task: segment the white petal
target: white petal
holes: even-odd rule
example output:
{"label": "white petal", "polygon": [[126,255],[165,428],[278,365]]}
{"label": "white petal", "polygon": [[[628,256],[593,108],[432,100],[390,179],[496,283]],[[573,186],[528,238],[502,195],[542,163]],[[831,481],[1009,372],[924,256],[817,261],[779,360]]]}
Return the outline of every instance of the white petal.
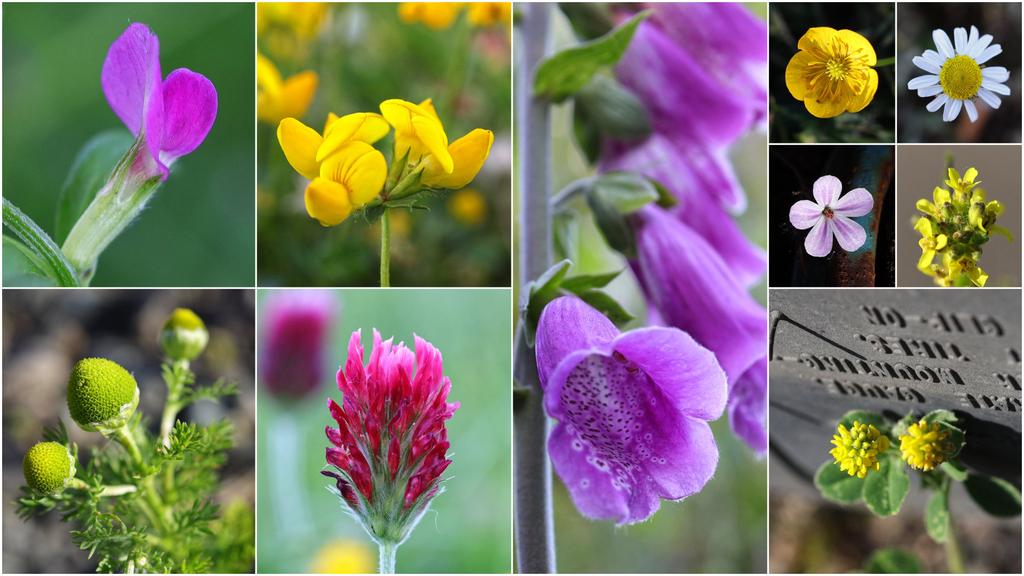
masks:
{"label": "white petal", "polygon": [[930,75],[925,75],[912,78],[908,83],[908,89],[912,90],[916,90],[927,86],[931,86],[939,83],[939,76],[932,74]]}
{"label": "white petal", "polygon": [[937,85],[928,86],[918,89],[918,97],[930,97],[934,96],[943,92],[943,89],[941,85],[935,84]]}
{"label": "white petal", "polygon": [[974,104],[971,100],[964,100],[963,106],[967,113],[969,119],[972,123],[976,121],[978,117],[978,113]]}
{"label": "white petal", "polygon": [[914,65],[923,70],[932,74],[939,74],[941,70],[941,65],[937,65],[929,61],[922,56],[915,56],[912,61],[913,61]]}
{"label": "white petal", "polygon": [[976,59],[977,64],[983,64],[992,58],[996,56],[1002,52],[1001,46],[998,44],[993,44],[985,49]]}
{"label": "white petal", "polygon": [[998,94],[1007,95],[1007,96],[1011,94],[1009,87],[1004,84],[992,81],[983,77],[981,86],[986,89],[990,91]]}
{"label": "white petal", "polygon": [[967,52],[970,52],[977,41],[979,36],[979,31],[973,24],[970,29],[970,32],[966,48]]}
{"label": "white petal", "polygon": [[954,29],[954,34],[955,50],[957,54],[964,54],[968,37],[966,29],[962,27],[958,27]]}
{"label": "white petal", "polygon": [[944,94],[937,95],[937,97],[927,104],[926,109],[930,112],[934,112],[940,108],[948,100],[948,96]]}
{"label": "white petal", "polygon": [[981,53],[984,50],[989,46],[993,39],[992,35],[988,34],[985,34],[974,44],[967,55],[973,58],[977,58]]}
{"label": "white petal", "polygon": [[952,58],[955,54],[951,43],[949,37],[945,31],[941,29],[935,29],[932,34],[934,42],[938,50],[938,52],[947,58]]}
{"label": "white petal", "polygon": [[1006,82],[1009,78],[1009,71],[1004,67],[986,67],[982,69],[982,74],[983,78],[996,82]]}
{"label": "white petal", "polygon": [[830,175],[826,175],[818,178],[814,183],[812,191],[818,205],[822,207],[830,206],[838,199],[842,192],[842,183],[837,177]]}
{"label": "white petal", "polygon": [[982,100],[990,107],[997,110],[1001,104],[1000,98],[990,91],[983,87],[979,88],[977,96]]}
{"label": "white petal", "polygon": [[937,67],[941,69],[941,67],[944,63],[946,59],[937,52],[928,48],[921,56],[923,58],[928,62]]}
{"label": "white petal", "polygon": [[957,118],[961,110],[962,105],[962,101],[957,99],[950,99],[947,103],[944,110],[943,119],[944,122],[951,122]]}

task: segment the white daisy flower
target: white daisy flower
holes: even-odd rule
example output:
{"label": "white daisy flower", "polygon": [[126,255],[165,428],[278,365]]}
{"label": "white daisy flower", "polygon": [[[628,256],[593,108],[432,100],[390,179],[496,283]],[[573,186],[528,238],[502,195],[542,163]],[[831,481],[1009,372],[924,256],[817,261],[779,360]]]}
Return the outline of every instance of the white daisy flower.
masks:
{"label": "white daisy flower", "polygon": [[938,51],[927,49],[922,55],[912,58],[915,66],[929,73],[912,79],[908,82],[908,89],[917,91],[920,97],[935,97],[925,108],[931,113],[943,108],[943,121],[950,122],[957,118],[963,108],[972,123],[978,118],[975,100],[979,99],[995,110],[999,108],[1001,101],[997,94],[1010,96],[1010,89],[1005,83],[1009,78],[1009,70],[1000,66],[981,66],[1002,52],[1000,44],[992,44],[993,37],[989,34],[979,37],[979,31],[975,26],[971,26],[969,35],[965,28],[957,27],[954,31],[954,41],[941,29],[933,30],[932,37]]}

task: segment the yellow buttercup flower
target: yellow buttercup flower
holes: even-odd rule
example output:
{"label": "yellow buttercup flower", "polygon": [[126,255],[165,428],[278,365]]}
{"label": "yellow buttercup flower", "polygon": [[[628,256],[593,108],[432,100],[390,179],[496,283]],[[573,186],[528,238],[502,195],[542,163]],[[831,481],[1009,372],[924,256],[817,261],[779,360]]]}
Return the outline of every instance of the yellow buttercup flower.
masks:
{"label": "yellow buttercup flower", "polygon": [[840,464],[840,469],[852,476],[863,478],[872,470],[877,471],[881,468],[877,457],[889,449],[889,439],[872,425],[855,421],[850,429],[840,424],[831,442],[835,447],[830,452],[836,463]]}
{"label": "yellow buttercup flower", "polygon": [[310,566],[311,573],[320,574],[363,574],[373,572],[377,569],[373,553],[367,545],[355,540],[340,539],[328,542],[316,554]]}
{"label": "yellow buttercup flower", "polygon": [[340,224],[355,210],[361,208],[380,194],[387,177],[387,164],[383,154],[365,142],[353,141],[325,160],[320,166],[320,173],[307,187],[305,193],[305,205],[308,213],[325,227]]}
{"label": "yellow buttercup flower", "polygon": [[257,113],[258,119],[275,125],[285,118],[303,116],[311,103],[318,85],[318,75],[312,71],[303,71],[284,80],[276,66],[268,59],[257,53]]}
{"label": "yellow buttercup flower", "polygon": [[454,23],[463,7],[463,3],[453,2],[405,2],[399,4],[398,11],[400,19],[407,23],[421,23],[435,30],[440,30],[448,28]]}
{"label": "yellow buttercup flower", "polygon": [[467,16],[468,20],[472,25],[480,27],[486,27],[501,23],[506,24],[511,23],[512,10],[512,6],[511,2],[476,2],[467,4]]}
{"label": "yellow buttercup flower", "polygon": [[806,108],[813,116],[821,118],[831,118],[846,112],[858,112],[871,103],[878,86],[878,74],[874,69],[877,59],[873,47],[864,36],[849,30],[838,30],[828,27],[815,27],[809,29],[798,42],[798,51],[788,63],[785,74],[786,85],[793,97],[804,102]]}
{"label": "yellow buttercup flower", "polygon": [[473,188],[465,188],[454,193],[448,201],[447,205],[449,213],[457,220],[466,226],[475,227],[479,226],[486,220],[487,214],[487,204],[484,195],[479,191]]}
{"label": "yellow buttercup flower", "polygon": [[942,429],[941,425],[935,422],[929,423],[923,419],[910,425],[907,434],[899,436],[901,456],[912,468],[925,471],[931,470],[946,460],[953,448],[949,441],[949,432]]}
{"label": "yellow buttercup flower", "polygon": [[922,250],[922,254],[917,265],[919,270],[928,273],[931,269],[931,265],[937,252],[943,250],[947,244],[947,238],[945,234],[934,234],[934,226],[931,220],[927,218],[919,218],[914,227],[917,231],[921,233],[922,237],[919,241],[919,246]]}
{"label": "yellow buttercup flower", "polygon": [[331,113],[325,125],[324,136],[294,118],[286,118],[280,122],[277,133],[280,144],[289,163],[298,173],[311,180],[319,176],[321,164],[331,155],[339,151],[351,142],[362,142],[372,144],[384,137],[389,130],[388,125],[380,115],[373,113],[353,113],[340,118]]}

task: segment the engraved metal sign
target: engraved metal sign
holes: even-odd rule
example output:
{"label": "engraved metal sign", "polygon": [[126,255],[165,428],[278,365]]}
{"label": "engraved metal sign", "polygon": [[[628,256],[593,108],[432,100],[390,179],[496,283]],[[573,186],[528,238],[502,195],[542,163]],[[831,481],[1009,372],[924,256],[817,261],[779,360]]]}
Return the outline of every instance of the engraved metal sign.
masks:
{"label": "engraved metal sign", "polygon": [[828,458],[829,442],[837,420],[849,409],[873,410],[896,420],[911,411],[921,414],[940,408],[954,411],[966,429],[968,442],[961,456],[967,466],[1019,483],[1021,474],[1021,296],[1019,290],[971,289],[891,290],[880,289],[828,290],[771,290],[771,313],[769,378],[771,447],[774,455],[807,477]]}

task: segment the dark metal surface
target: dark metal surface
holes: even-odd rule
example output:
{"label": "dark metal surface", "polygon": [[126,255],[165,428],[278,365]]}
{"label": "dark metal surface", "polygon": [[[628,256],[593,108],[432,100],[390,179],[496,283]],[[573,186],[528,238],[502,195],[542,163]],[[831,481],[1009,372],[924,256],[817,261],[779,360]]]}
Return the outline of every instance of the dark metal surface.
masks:
{"label": "dark metal surface", "polygon": [[807,480],[828,456],[829,442],[838,418],[849,409],[875,410],[897,420],[911,410],[920,414],[939,408],[955,411],[967,430],[967,443],[961,456],[967,466],[1020,484],[1021,470],[1021,294],[1019,290],[969,289],[898,290],[884,289],[838,290],[772,290],[770,296],[771,323],[770,344],[770,433],[773,455]]}

